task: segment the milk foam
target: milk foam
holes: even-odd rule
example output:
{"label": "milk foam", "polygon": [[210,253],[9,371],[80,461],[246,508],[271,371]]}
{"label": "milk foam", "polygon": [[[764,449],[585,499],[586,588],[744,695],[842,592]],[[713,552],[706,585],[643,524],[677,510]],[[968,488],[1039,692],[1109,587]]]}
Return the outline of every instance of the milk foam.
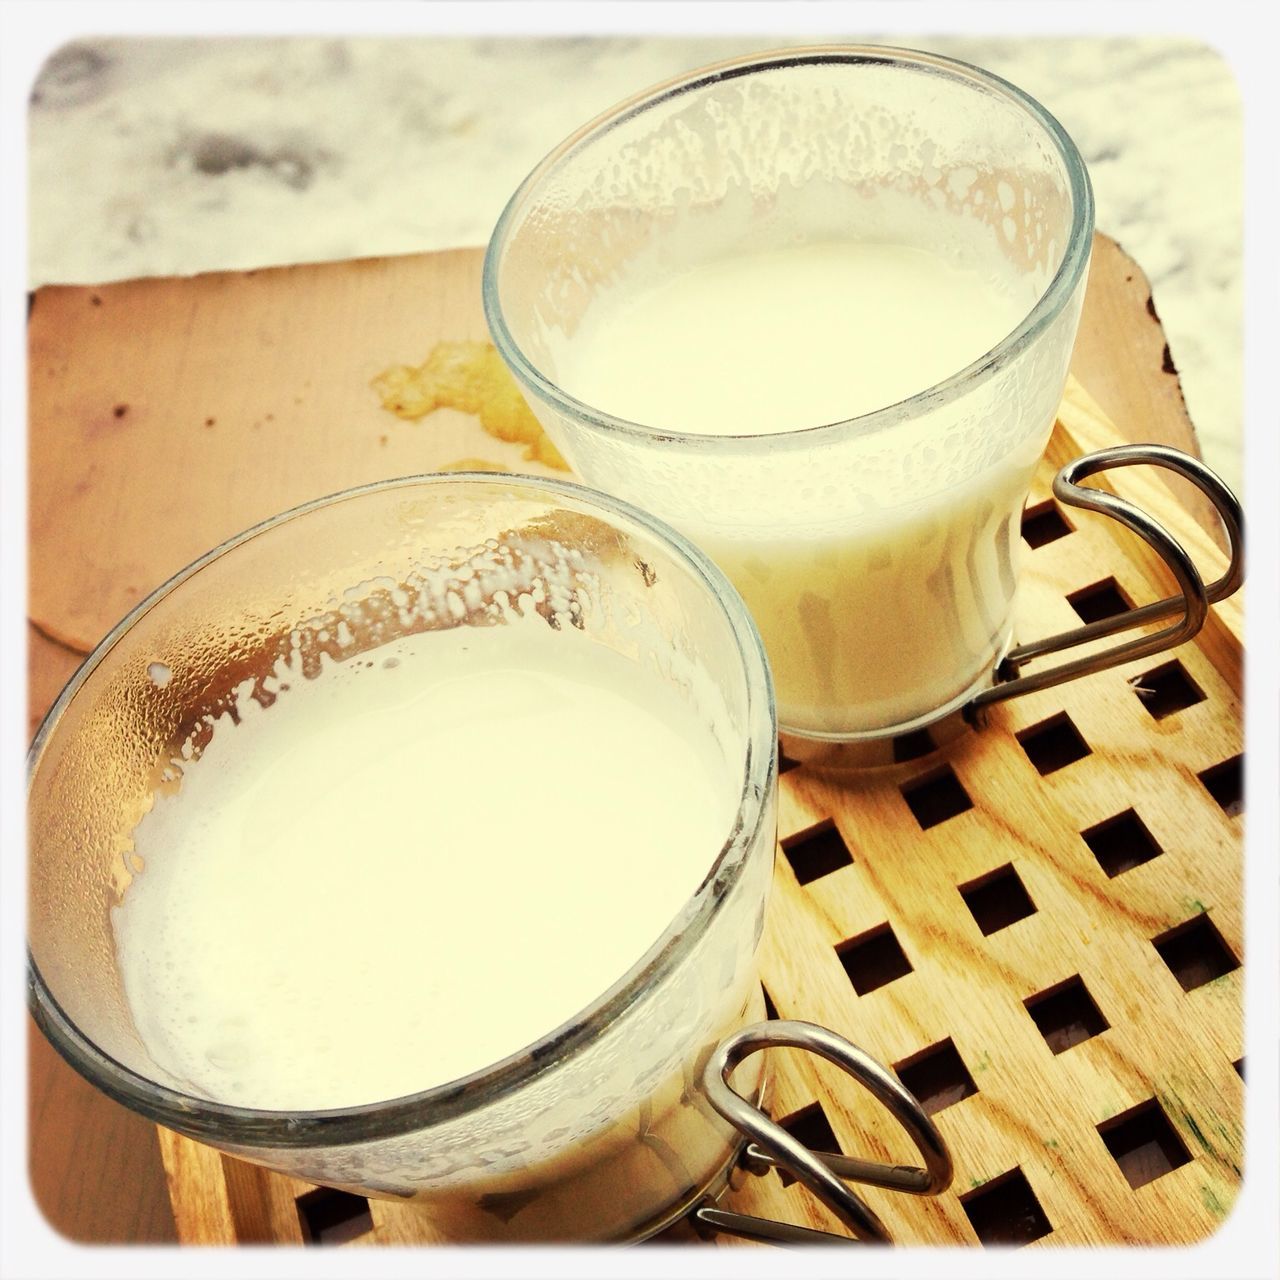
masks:
{"label": "milk foam", "polygon": [[954,265],[940,255],[913,245],[854,240],[811,243],[715,258],[661,280],[631,282],[601,295],[564,351],[563,386],[579,399],[633,422],[693,434],[769,434],[843,421],[901,401],[951,376],[990,350],[1018,324],[1025,307],[983,271]]}
{"label": "milk foam", "polygon": [[412,1093],[474,1071],[528,1045],[590,1004],[638,960],[698,888],[729,834],[740,786],[710,730],[685,701],[655,675],[577,634],[561,635],[539,627],[461,627],[396,641],[308,680],[292,679],[271,708],[241,697],[237,725],[223,715],[199,759],[188,762],[178,794],[160,796],[134,834],[144,867],[112,914],[118,960],[136,1028],[158,1065],[181,1086],[222,1101],[263,1108],[316,1109],[372,1102]]}

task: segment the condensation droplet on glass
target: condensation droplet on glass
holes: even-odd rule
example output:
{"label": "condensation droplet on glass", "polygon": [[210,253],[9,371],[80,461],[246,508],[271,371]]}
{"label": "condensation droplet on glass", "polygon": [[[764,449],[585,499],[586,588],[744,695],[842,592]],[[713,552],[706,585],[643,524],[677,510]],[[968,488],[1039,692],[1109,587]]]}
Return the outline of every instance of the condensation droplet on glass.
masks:
{"label": "condensation droplet on glass", "polygon": [[147,668],[148,679],[157,688],[166,688],[173,677],[172,669],[164,663],[158,662],[151,662]]}

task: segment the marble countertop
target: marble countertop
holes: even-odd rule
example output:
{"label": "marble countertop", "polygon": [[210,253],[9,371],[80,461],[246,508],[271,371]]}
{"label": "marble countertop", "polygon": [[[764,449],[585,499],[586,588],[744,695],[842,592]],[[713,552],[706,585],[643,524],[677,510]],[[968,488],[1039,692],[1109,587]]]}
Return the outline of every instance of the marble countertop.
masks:
{"label": "marble countertop", "polygon": [[[33,89],[29,125],[29,284],[76,283],[398,253],[485,243],[507,196],[542,155],[579,124],[635,89],[714,59],[765,48],[822,41],[774,34],[759,37],[408,38],[94,39],[65,44],[46,63]],[[1229,68],[1203,43],[1171,38],[895,37],[845,31],[826,38],[912,45],[975,62],[1015,82],[1047,106],[1074,136],[1089,166],[1097,198],[1097,226],[1119,240],[1146,272],[1207,460],[1236,488],[1242,476],[1241,304],[1242,144],[1240,100]]]}

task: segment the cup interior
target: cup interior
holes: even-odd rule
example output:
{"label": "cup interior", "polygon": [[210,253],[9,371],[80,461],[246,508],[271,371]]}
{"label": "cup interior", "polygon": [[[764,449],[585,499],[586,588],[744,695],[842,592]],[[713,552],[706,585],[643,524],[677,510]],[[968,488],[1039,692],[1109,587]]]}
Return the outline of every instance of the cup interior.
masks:
{"label": "cup interior", "polygon": [[[630,99],[565,141],[537,167],[513,197],[494,232],[485,270],[486,310],[498,347],[520,377],[556,408],[613,429],[656,429],[614,414],[609,404],[579,400],[570,376],[572,343],[599,298],[620,283],[661,280],[692,266],[740,253],[824,240],[889,241],[923,247],[1016,289],[1023,315],[999,346],[1019,343],[1068,299],[1087,261],[1093,221],[1088,180],[1076,149],[1051,115],[1019,90],[987,72],[926,54],[871,46],[785,51],[713,66]],[[664,423],[664,439],[687,435]],[[973,364],[993,362],[995,348]],[[804,423],[797,432],[831,424]]]}
{"label": "cup interior", "polygon": [[[556,644],[607,647],[665,680],[711,724],[739,786],[734,827],[709,857],[705,882],[647,956],[576,1019],[571,1034],[548,1026],[543,1058],[568,1054],[663,976],[702,933],[771,815],[775,728],[769,680],[758,638],[739,599],[702,555],[651,519],[572,484],[452,475],[388,482],[311,504],[234,539],[178,575],[117,627],[82,668],[50,713],[31,751],[29,789],[29,941],[36,1012],[60,1050],[102,1088],[148,1114],[187,1129],[198,1115],[211,1135],[234,1139],[244,1119],[243,1110],[182,1095],[151,1058],[132,1024],[115,958],[110,913],[140,872],[130,833],[159,796],[181,790],[183,769],[207,745],[215,718],[246,695],[268,705],[271,675],[283,660],[300,680],[328,671],[349,679],[384,646],[405,635],[464,627],[522,626],[553,634]],[[398,1108],[370,1099],[391,1128],[425,1120],[444,1086]],[[299,1129],[296,1116],[263,1112],[250,1127],[257,1137],[286,1139]],[[518,1065],[482,1073],[472,1092],[477,1099],[531,1070],[528,1052]],[[367,1107],[314,1115],[335,1125],[354,1118],[363,1137],[378,1131]]]}

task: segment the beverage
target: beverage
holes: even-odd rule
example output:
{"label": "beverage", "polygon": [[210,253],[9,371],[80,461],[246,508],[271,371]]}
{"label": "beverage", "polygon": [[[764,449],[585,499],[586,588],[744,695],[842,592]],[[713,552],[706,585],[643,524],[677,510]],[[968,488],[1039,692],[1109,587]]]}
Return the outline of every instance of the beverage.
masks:
{"label": "beverage", "polygon": [[768,539],[735,530],[688,528],[735,583],[756,620],[777,676],[779,722],[805,735],[840,737],[849,730],[851,707],[862,730],[903,730],[953,709],[986,684],[1008,645],[1016,582],[1017,518],[1031,475],[1016,464],[996,468],[983,479],[872,518],[777,531]]}
{"label": "beverage", "polygon": [[465,628],[405,637],[307,680],[281,664],[266,687],[272,706],[245,695],[218,720],[200,757],[186,764],[179,792],[158,798],[133,835],[144,866],[112,913],[117,955],[134,1024],[153,1059],[181,1089],[246,1107],[307,1110],[367,1104],[414,1093],[476,1071],[536,1041],[586,1007],[640,959],[697,890],[730,833],[738,791],[713,732],[664,680],[602,645],[564,640],[541,624]]}
{"label": "beverage", "polygon": [[[410,1202],[439,1240],[603,1240],[641,1237],[679,1216],[734,1164],[741,1136],[706,1100],[701,1077],[713,1048],[764,1012],[756,960],[775,851],[775,721],[765,658],[744,606],[710,564],[664,528],[576,486],[526,477],[438,476],[386,482],[326,498],[244,533],[175,579],[91,656],[37,741],[30,794],[32,988],[39,1023],[79,1071],[152,1121],[302,1180]],[[764,1059],[757,1054],[734,1072],[743,1095],[759,1096]]]}
{"label": "beverage", "polygon": [[579,476],[663,518],[711,553],[747,600],[770,653],[782,730],[819,739],[886,739],[939,719],[990,683],[1012,636],[1017,518],[1054,423],[1082,301],[1092,233],[1092,200],[1081,158],[1060,125],[1024,93],[978,69],[923,53],[873,46],[833,46],[762,53],[695,70],[620,104],[551,151],[515,193],[497,224],[486,256],[484,298],[493,339],[552,439]]}
{"label": "beverage", "polygon": [[[564,350],[560,373],[565,389],[584,402],[657,429],[712,436],[763,436],[840,422],[903,401],[981,358],[1015,327],[1029,304],[996,260],[963,266],[915,245],[856,240],[821,242],[728,254],[662,277],[627,273],[598,297]],[[848,511],[848,495],[816,466],[807,500],[766,523],[755,506],[716,521],[685,515],[680,524],[719,562],[751,607],[775,670],[780,721],[803,732],[840,734],[854,706],[865,729],[901,725],[926,708],[947,708],[992,670],[1006,641],[1014,584],[1014,519],[1035,458],[997,460],[979,480],[913,496],[900,478],[879,488],[884,508]]]}
{"label": "beverage", "polygon": [[637,264],[597,297],[564,352],[558,372],[567,391],[586,403],[607,408],[610,414],[663,430],[715,436],[776,434],[844,421],[902,401],[958,372],[996,346],[1025,315],[1026,301],[996,262],[959,267],[941,253],[906,243],[826,240],[771,249],[748,249],[694,263],[666,277]]}

